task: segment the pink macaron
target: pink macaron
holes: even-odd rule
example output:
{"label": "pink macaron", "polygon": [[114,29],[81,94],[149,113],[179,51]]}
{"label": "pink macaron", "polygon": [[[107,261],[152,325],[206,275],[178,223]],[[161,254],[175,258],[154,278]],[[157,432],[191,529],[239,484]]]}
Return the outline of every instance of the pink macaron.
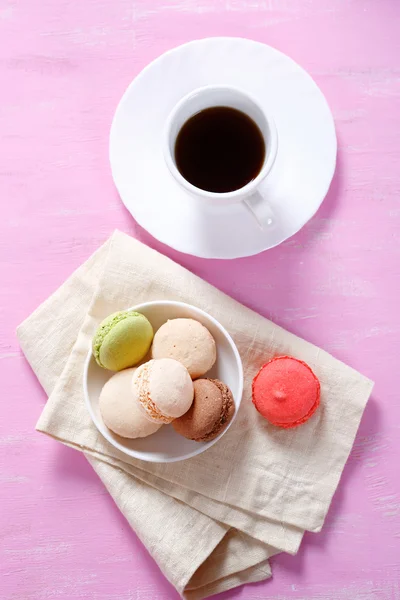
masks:
{"label": "pink macaron", "polygon": [[295,358],[286,356],[281,356],[273,359],[261,367],[252,384],[252,396],[254,405],[260,414],[274,425],[284,428],[292,428],[305,423],[314,413],[320,404],[320,384],[318,379],[307,364]]}

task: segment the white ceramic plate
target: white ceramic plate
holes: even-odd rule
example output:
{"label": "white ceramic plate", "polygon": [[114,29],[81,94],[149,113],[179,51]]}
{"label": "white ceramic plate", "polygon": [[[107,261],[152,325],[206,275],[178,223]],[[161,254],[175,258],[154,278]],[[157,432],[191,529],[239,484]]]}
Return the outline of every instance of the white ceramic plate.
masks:
{"label": "white ceramic plate", "polygon": [[169,319],[181,317],[196,319],[206,326],[213,336],[216,342],[217,352],[217,361],[213,368],[206,376],[219,379],[228,385],[232,392],[235,403],[235,415],[225,430],[215,439],[206,443],[201,443],[188,440],[176,433],[171,425],[166,425],[149,437],[130,440],[121,437],[115,434],[106,427],[101,417],[99,406],[99,394],[104,384],[114,373],[99,367],[93,357],[90,349],[85,364],[83,381],[85,401],[90,414],[95,425],[101,434],[115,447],[128,456],[150,462],[173,462],[183,460],[200,454],[216,443],[229,428],[235,419],[242,398],[243,386],[243,369],[239,353],[231,337],[222,325],[205,312],[193,306],[184,303],[171,301],[156,301],[138,305],[131,308],[145,315],[151,323],[155,331]]}
{"label": "white ceramic plate", "polygon": [[[337,145],[333,118],[324,96],[310,76],[290,58],[265,44],[238,38],[209,38],[188,43],[165,53],[144,69],[129,86],[117,107],[110,133],[110,159],[113,178],[122,200],[135,219],[156,238],[179,251],[206,258],[233,258],[252,255],[277,245],[298,231],[315,213],[326,195],[335,170]],[[219,207],[205,204],[203,200],[192,197],[174,181],[164,161],[162,149],[162,134],[168,114],[177,102],[190,91],[209,84],[229,85],[241,89],[251,95],[273,115],[278,130],[279,144],[277,159],[271,173],[261,187],[260,192],[268,198],[276,218],[273,227],[261,230],[245,206]]]}

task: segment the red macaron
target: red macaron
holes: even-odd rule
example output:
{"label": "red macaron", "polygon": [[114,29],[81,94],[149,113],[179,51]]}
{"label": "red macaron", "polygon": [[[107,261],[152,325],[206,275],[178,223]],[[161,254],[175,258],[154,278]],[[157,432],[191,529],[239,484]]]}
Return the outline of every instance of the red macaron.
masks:
{"label": "red macaron", "polygon": [[281,428],[292,428],[305,423],[314,413],[320,404],[320,384],[318,379],[307,364],[295,358],[286,356],[279,356],[264,364],[253,380],[252,391],[253,402],[258,412],[271,423]]}

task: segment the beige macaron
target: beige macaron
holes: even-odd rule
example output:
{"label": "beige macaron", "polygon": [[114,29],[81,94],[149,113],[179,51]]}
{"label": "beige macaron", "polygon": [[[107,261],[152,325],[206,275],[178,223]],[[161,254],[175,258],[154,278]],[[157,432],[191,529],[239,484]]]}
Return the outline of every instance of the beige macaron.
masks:
{"label": "beige macaron", "polygon": [[136,368],[130,368],[119,372],[114,375],[106,382],[101,391],[99,399],[99,406],[101,415],[106,426],[112,431],[118,435],[125,438],[135,438],[146,437],[154,433],[161,427],[161,423],[156,423],[150,420],[145,416],[132,391],[132,381]]}
{"label": "beige macaron", "polygon": [[168,424],[188,411],[193,401],[194,393],[193,383],[187,369],[180,363],[174,359],[166,358],[164,359],[154,359],[138,367],[132,379],[132,392],[147,418],[155,422]]}
{"label": "beige macaron", "polygon": [[168,321],[160,327],[154,336],[152,350],[152,357],[156,359],[165,358],[171,358],[176,360],[183,364],[187,369],[193,380],[202,376],[210,370],[216,361],[216,346],[215,341],[208,329],[199,322],[193,319],[185,318],[176,318]]}

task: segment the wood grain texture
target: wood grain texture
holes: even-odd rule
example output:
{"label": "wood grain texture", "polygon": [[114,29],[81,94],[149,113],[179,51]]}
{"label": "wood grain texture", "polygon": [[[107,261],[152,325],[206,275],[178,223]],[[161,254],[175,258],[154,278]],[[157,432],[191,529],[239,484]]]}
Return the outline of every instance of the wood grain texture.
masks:
{"label": "wood grain texture", "polygon": [[[2,387],[0,407],[0,598],[10,600],[81,599],[110,600],[171,600],[178,597],[124,521],[82,455],[57,444],[33,431],[46,396],[21,355],[15,336],[15,327],[117,228],[130,232],[272,320],[327,350],[377,382],[322,534],[306,535],[298,557],[280,555],[273,560],[274,580],[223,594],[220,598],[295,600],[399,600],[400,512],[400,409],[398,383],[400,347],[400,199],[400,3],[395,0],[118,0],[0,0],[0,283],[0,364]],[[312,74],[328,98],[336,121],[339,144],[338,170],[327,198],[316,217],[296,236],[277,248],[257,256],[231,262],[201,260],[179,254],[159,244],[136,225],[120,201],[112,183],[107,155],[109,126],[115,106],[130,80],[151,60],[169,48],[195,38],[215,35],[237,35],[265,42],[291,55]]]}

